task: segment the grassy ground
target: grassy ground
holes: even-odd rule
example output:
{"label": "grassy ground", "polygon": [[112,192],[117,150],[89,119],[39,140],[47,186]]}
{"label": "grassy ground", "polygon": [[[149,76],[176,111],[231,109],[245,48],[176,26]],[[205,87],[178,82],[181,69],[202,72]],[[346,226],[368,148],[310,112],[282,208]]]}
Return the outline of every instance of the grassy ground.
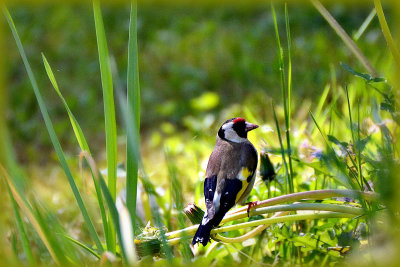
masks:
{"label": "grassy ground", "polygon": [[[360,31],[373,6],[360,7],[336,5],[328,7],[341,26],[347,31],[378,74],[371,73],[327,23],[313,6],[276,5],[276,20],[270,6],[200,8],[194,11],[186,7],[159,9],[140,7],[136,18],[135,8],[102,7],[95,5],[84,7],[46,7],[33,10],[17,7],[3,13],[14,33],[7,35],[9,88],[8,122],[19,165],[15,168],[12,160],[6,161],[4,176],[11,199],[3,204],[6,211],[2,217],[8,239],[2,254],[8,263],[50,264],[111,262],[149,264],[227,264],[330,265],[356,262],[370,265],[396,262],[395,250],[398,246],[398,148],[395,141],[398,119],[395,84],[396,51],[383,49],[391,40],[381,34],[382,18],[375,17],[358,38]],[[187,203],[195,203],[204,209],[202,187],[206,163],[214,144],[216,131],[224,119],[239,116],[262,126],[248,137],[259,150],[269,155],[275,175],[269,177],[264,170],[268,160],[263,156],[256,184],[248,201],[260,201],[282,196],[283,202],[267,202],[259,204],[249,218],[228,218],[216,240],[205,248],[188,246],[194,228],[182,211]],[[251,230],[255,236],[233,239]],[[125,199],[117,194],[127,186]],[[24,66],[18,57],[26,52]],[[13,38],[24,45],[16,48]],[[28,80],[25,71],[34,71]],[[245,225],[249,221],[253,223],[252,229]],[[304,192],[300,197],[289,194]],[[394,14],[385,10],[387,18]],[[59,160],[61,167],[53,167]],[[343,191],[315,191],[327,189]]]}

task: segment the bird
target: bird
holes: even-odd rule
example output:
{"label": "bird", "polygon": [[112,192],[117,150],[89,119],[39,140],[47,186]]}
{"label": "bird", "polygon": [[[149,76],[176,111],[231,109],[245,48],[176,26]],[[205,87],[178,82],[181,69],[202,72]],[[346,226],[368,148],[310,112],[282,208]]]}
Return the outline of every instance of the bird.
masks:
{"label": "bird", "polygon": [[211,230],[219,225],[226,213],[236,204],[244,205],[253,187],[254,183],[258,160],[257,150],[247,138],[248,132],[259,127],[258,125],[247,122],[245,119],[239,117],[226,120],[220,128],[217,134],[215,146],[209,158],[206,170],[204,184],[204,192],[206,211],[198,228],[192,242],[193,245],[200,243],[205,247],[209,241]]}

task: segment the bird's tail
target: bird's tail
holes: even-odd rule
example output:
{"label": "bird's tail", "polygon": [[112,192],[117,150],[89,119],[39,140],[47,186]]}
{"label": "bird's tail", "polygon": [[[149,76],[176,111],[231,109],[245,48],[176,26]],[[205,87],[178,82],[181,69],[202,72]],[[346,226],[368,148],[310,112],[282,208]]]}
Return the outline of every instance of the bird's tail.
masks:
{"label": "bird's tail", "polygon": [[203,224],[204,218],[202,222],[199,226],[193,239],[192,244],[195,245],[196,243],[200,243],[204,246],[206,246],[209,241],[210,237],[210,233],[213,228],[213,223],[210,221],[207,222]]}

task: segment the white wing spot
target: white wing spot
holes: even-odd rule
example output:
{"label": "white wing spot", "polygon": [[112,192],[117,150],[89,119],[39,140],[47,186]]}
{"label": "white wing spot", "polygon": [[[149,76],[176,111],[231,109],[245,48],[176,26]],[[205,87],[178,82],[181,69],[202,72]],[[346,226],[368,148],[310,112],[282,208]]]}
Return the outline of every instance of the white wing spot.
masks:
{"label": "white wing spot", "polygon": [[217,213],[219,209],[220,205],[220,202],[221,194],[216,191],[215,192],[214,196],[213,200],[214,198],[213,204],[214,202],[215,213]]}
{"label": "white wing spot", "polygon": [[197,237],[196,240],[196,242],[198,242],[202,243],[203,241],[203,237]]}
{"label": "white wing spot", "polygon": [[229,193],[230,192],[226,192],[225,195],[228,195]]}

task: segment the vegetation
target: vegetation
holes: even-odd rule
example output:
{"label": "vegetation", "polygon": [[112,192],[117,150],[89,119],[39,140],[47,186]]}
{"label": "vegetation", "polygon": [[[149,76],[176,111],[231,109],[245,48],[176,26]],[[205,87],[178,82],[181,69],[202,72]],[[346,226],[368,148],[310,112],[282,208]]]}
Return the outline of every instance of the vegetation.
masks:
{"label": "vegetation", "polygon": [[[212,8],[205,6],[194,12],[186,6],[157,10],[132,3],[129,14],[115,7],[103,6],[95,0],[93,6],[39,8],[32,24],[23,21],[34,14],[29,10],[19,7],[2,10],[15,41],[10,56],[10,72],[17,77],[11,80],[10,88],[21,89],[21,93],[11,93],[9,107],[17,117],[9,122],[11,139],[19,141],[15,148],[11,148],[6,127],[0,132],[2,141],[0,173],[10,200],[4,204],[3,220],[9,237],[2,252],[3,259],[10,264],[45,265],[88,264],[147,265],[204,265],[243,264],[276,265],[395,264],[399,259],[395,252],[399,247],[399,196],[397,126],[400,121],[397,109],[396,72],[399,56],[379,0],[374,0],[374,6],[359,8],[335,5],[327,9],[315,0],[309,6],[289,5],[257,5],[241,9],[237,6]],[[205,247],[189,245],[202,215],[204,171],[220,122],[236,115],[262,126],[249,137],[260,152],[260,166],[256,183],[248,201],[258,201],[248,214],[247,207],[237,207],[225,216],[221,226],[212,231],[212,242]],[[36,106],[45,123],[18,123],[26,116],[24,99]],[[51,36],[40,49],[42,54],[31,54],[40,43],[34,40],[45,27],[56,27],[58,36]],[[76,12],[82,15],[83,28],[67,19]],[[46,129],[49,137],[30,135],[37,128]],[[359,27],[352,38],[343,29]],[[40,15],[48,13],[53,20],[46,24]],[[54,63],[58,53],[71,58]],[[83,35],[89,26],[93,28],[91,38]],[[71,36],[79,42],[65,43],[57,39],[66,40]],[[330,8],[339,9],[338,14],[330,15]],[[62,167],[55,167],[53,159],[57,159]],[[102,98],[103,112],[97,100]],[[339,16],[343,20],[339,23],[333,18]],[[97,52],[96,66],[92,57]],[[58,52],[46,48],[55,46]],[[46,88],[51,85],[56,93]]]}

